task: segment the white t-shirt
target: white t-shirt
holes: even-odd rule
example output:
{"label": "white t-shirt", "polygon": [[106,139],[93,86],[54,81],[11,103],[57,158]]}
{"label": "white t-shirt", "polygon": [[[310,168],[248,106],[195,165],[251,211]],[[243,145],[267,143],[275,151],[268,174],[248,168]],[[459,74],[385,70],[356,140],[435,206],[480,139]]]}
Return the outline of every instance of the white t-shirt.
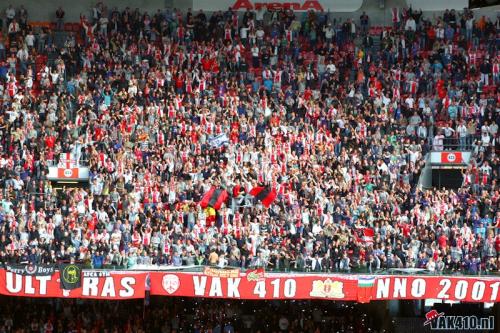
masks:
{"label": "white t-shirt", "polygon": [[6,16],[8,19],[12,19],[14,18],[16,13],[14,8],[7,8],[5,12]]}
{"label": "white t-shirt", "polygon": [[467,129],[465,125],[459,125],[457,129],[457,132],[460,138],[461,136],[462,138],[467,136]]}
{"label": "white t-shirt", "polygon": [[259,55],[259,48],[257,47],[253,47],[251,51],[252,52],[252,56],[254,57],[258,57]]}
{"label": "white t-shirt", "polygon": [[248,31],[249,29],[245,27],[242,27],[240,30],[240,38],[245,39],[246,39],[248,35]]}
{"label": "white t-shirt", "polygon": [[34,46],[34,42],[35,38],[33,34],[27,34],[25,38],[25,42],[27,46],[32,47]]}

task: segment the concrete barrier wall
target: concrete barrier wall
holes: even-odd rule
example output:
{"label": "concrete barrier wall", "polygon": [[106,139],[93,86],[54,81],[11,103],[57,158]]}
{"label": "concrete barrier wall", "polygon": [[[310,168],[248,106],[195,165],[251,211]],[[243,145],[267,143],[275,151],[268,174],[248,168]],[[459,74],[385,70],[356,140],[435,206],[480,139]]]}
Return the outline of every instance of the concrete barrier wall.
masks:
{"label": "concrete barrier wall", "polygon": [[[59,6],[62,6],[65,12],[65,20],[69,22],[77,22],[81,13],[88,16],[91,15],[91,8],[97,1],[79,0],[14,0],[16,1],[11,0],[12,5],[17,8],[22,4],[28,10],[29,20],[36,21],[55,21],[55,12]],[[157,9],[165,8],[166,0],[106,0],[102,2],[110,9],[116,7],[121,10],[125,9],[128,5],[131,9],[139,8],[143,11],[145,10],[151,13],[156,12]],[[6,9],[9,3],[5,0],[0,2],[0,10],[3,18]]]}
{"label": "concrete barrier wall", "polygon": [[[395,7],[400,8],[407,6],[409,3],[413,3],[415,8],[422,8],[425,14],[439,13],[442,11],[429,11],[423,6],[432,4],[436,8],[446,6],[447,3],[452,6],[459,4],[461,8],[465,0],[450,1],[448,0],[364,0],[362,6],[358,11],[349,13],[340,13],[330,12],[331,18],[352,18],[358,21],[360,16],[363,11],[368,13],[370,17],[372,25],[391,25],[391,8]],[[61,5],[64,9],[66,13],[66,21],[71,22],[78,22],[80,13],[91,16],[91,9],[96,1],[84,0],[18,0],[20,1],[9,0],[17,9],[22,3],[28,11],[30,21],[55,21],[55,10]],[[178,8],[184,10],[193,7],[193,0],[104,0],[105,5],[110,9],[116,7],[120,10],[124,10],[127,6],[133,9],[139,8],[150,13],[155,13],[158,9],[171,8]],[[477,10],[478,15],[486,15],[495,19],[498,12],[498,6],[496,7],[489,7]],[[9,3],[8,0],[0,1],[0,16],[4,18],[4,13]],[[208,0],[214,3],[219,0]],[[284,2],[285,0],[275,0]],[[383,8],[379,5],[384,4]],[[287,0],[289,2],[296,0]],[[251,0],[255,2],[259,0]]]}

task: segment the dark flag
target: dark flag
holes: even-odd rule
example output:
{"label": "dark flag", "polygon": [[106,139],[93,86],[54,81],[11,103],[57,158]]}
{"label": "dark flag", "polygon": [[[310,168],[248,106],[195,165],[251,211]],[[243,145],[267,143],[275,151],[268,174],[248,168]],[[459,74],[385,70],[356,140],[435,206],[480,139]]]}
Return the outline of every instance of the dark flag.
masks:
{"label": "dark flag", "polygon": [[81,280],[82,270],[80,266],[75,264],[59,264],[60,278],[60,284],[62,289],[66,290],[70,290],[75,289],[81,287]]}
{"label": "dark flag", "polygon": [[277,196],[277,193],[275,189],[270,187],[264,187],[258,186],[258,187],[251,188],[253,189],[248,193],[253,196],[258,200],[261,201],[263,205],[267,208],[269,208],[272,203],[273,203]]}
{"label": "dark flag", "polygon": [[219,210],[224,202],[228,199],[228,195],[227,191],[223,189],[212,187],[209,191],[205,193],[205,194],[200,202],[200,206],[203,208],[211,207],[215,209],[215,210]]}

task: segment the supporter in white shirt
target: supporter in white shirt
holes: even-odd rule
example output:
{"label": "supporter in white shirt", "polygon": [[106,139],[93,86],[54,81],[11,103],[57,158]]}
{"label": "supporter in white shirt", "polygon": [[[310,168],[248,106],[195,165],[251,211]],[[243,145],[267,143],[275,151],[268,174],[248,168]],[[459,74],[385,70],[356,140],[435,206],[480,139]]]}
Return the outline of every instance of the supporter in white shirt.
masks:
{"label": "supporter in white shirt", "polygon": [[6,22],[10,23],[10,21],[14,19],[16,14],[16,10],[11,6],[13,5],[9,5],[9,6],[5,11],[5,15],[8,21]]}
{"label": "supporter in white shirt", "polygon": [[416,24],[415,20],[411,17],[406,21],[405,28],[405,30],[408,31],[416,31]]}
{"label": "supporter in white shirt", "polygon": [[246,40],[248,38],[248,34],[249,28],[243,26],[240,30],[240,37],[242,40]]}
{"label": "supporter in white shirt", "polygon": [[24,181],[18,176],[16,176],[13,180],[12,178],[12,182],[14,190],[18,191],[22,190],[22,189],[24,185]]}
{"label": "supporter in white shirt", "polygon": [[26,35],[25,40],[26,45],[30,48],[32,48],[34,47],[35,37],[31,31]]}
{"label": "supporter in white shirt", "polygon": [[327,71],[332,74],[335,73],[336,69],[336,66],[332,63],[331,63],[327,65],[326,68]]}
{"label": "supporter in white shirt", "polygon": [[413,109],[415,103],[415,99],[414,101],[413,97],[410,96],[405,99],[405,103],[407,104],[410,109]]}

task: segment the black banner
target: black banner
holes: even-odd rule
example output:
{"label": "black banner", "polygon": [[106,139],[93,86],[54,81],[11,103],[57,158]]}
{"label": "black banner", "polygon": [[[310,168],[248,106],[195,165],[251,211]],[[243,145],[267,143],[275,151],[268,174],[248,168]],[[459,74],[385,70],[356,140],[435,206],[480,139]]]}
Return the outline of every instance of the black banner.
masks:
{"label": "black banner", "polygon": [[60,284],[62,289],[66,290],[70,290],[75,289],[81,287],[81,282],[82,270],[80,266],[75,264],[59,264],[60,278]]}
{"label": "black banner", "polygon": [[55,271],[56,267],[53,265],[47,265],[25,264],[27,265],[19,264],[4,264],[7,271],[17,274],[24,275],[47,276],[53,275]]}

